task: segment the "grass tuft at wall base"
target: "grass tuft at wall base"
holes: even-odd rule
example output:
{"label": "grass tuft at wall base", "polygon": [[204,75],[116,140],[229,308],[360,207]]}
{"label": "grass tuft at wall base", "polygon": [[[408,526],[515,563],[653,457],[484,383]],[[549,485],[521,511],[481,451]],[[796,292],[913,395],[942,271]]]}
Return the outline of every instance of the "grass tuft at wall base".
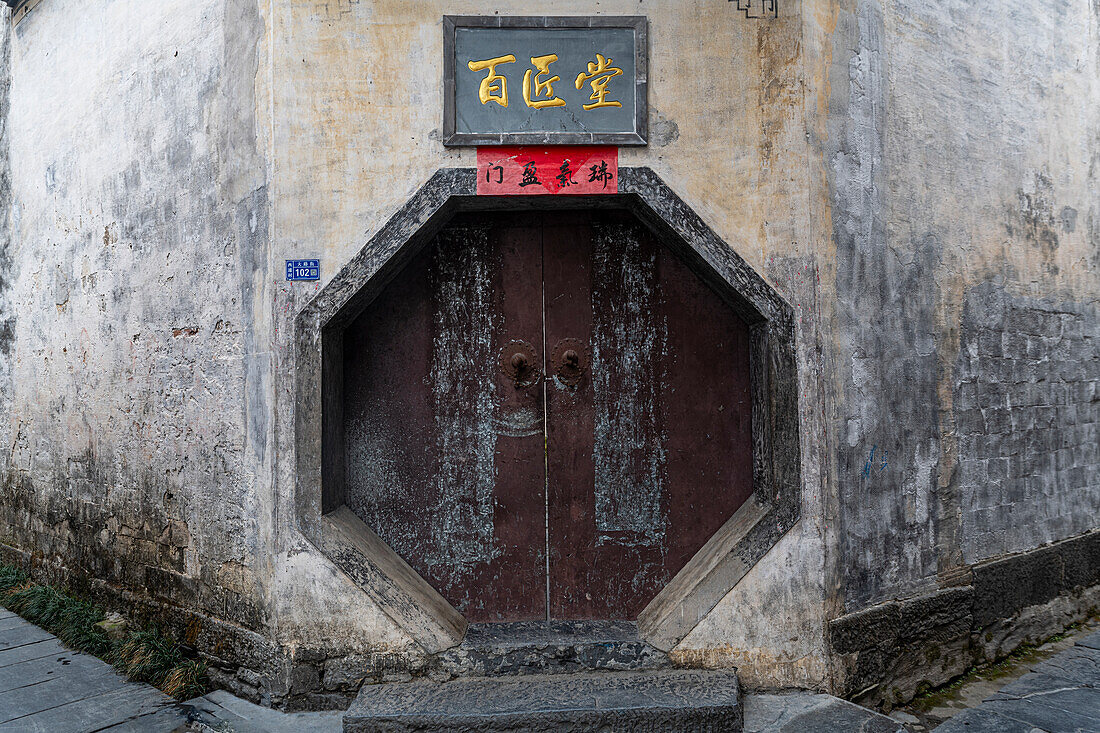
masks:
{"label": "grass tuft at wall base", "polygon": [[132,680],[153,685],[177,699],[188,699],[204,694],[209,688],[205,664],[198,660],[185,658],[178,644],[156,629],[142,629],[128,632],[123,638],[113,641],[96,624],[104,620],[105,615],[102,609],[89,602],[69,595],[50,586],[31,583],[25,573],[15,567],[0,564],[0,604],[29,621],[56,635],[66,646],[101,658],[117,667]]}

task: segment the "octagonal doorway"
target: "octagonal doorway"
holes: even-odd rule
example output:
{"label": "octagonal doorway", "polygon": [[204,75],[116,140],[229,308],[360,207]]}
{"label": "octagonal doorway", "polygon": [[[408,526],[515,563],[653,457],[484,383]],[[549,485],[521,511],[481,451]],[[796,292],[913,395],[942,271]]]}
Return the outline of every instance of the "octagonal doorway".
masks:
{"label": "octagonal doorway", "polygon": [[346,504],[470,622],[605,619],[632,620],[751,495],[753,488],[749,329],[720,296],[629,213],[597,210],[463,214],[456,218],[408,263],[344,332],[343,421]]}

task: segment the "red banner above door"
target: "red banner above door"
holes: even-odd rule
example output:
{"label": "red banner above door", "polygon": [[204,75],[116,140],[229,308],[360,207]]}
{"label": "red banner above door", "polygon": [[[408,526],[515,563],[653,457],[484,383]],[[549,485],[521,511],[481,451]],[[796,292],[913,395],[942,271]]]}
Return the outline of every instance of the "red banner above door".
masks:
{"label": "red banner above door", "polygon": [[578,195],[609,194],[618,193],[618,148],[611,146],[520,146],[516,147],[479,147],[477,151],[477,195]]}

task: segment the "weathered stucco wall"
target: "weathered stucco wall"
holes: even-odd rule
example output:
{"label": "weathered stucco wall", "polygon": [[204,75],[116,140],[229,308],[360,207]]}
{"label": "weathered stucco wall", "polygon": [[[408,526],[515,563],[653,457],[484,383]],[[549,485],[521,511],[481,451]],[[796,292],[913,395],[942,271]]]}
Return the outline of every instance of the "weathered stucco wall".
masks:
{"label": "weathered stucco wall", "polygon": [[17,27],[10,42],[11,100],[4,127],[11,170],[10,201],[11,266],[5,268],[11,333],[4,358],[3,491],[3,541],[73,571],[207,614],[244,630],[263,630],[271,624],[272,608],[266,599],[272,439],[269,305],[262,295],[269,258],[267,166],[252,127],[258,43],[264,29],[253,3],[187,2],[144,4],[133,2],[43,3]]}
{"label": "weathered stucco wall", "polygon": [[224,3],[163,2],[155,12],[137,12],[134,3],[83,3],[79,10],[62,2],[44,4],[17,29],[12,42],[11,104],[6,126],[12,170],[12,267],[8,271],[13,329],[4,394],[11,403],[5,430],[4,533],[20,546],[72,564],[99,577],[183,600],[248,627],[261,628],[267,615],[255,578],[261,556],[257,486],[265,483],[267,441],[262,333],[257,333],[253,278],[266,264],[265,168],[254,141],[236,134],[241,108],[250,108],[233,79],[254,73],[256,37],[226,35]]}
{"label": "weathered stucco wall", "polygon": [[[1097,383],[1100,377],[1095,321],[1100,285],[1100,237],[1091,225],[1100,210],[1097,163],[1100,159],[1100,40],[1095,2],[894,2],[839,2],[833,37],[824,158],[827,166],[836,261],[837,447],[838,519],[833,546],[837,613],[874,607],[833,624],[836,688],[880,703],[905,699],[922,685],[943,683],[975,661],[1006,654],[1001,626],[1015,618],[1033,642],[1095,607],[1096,599],[1081,590],[1097,580],[1066,558],[1096,551],[1091,538],[987,566],[978,563],[1094,531],[1100,515],[1100,469],[1097,465]],[[860,638],[856,655],[844,636],[854,628]]]}
{"label": "weathered stucco wall", "polygon": [[[438,167],[474,165],[473,149],[443,149],[441,129],[441,19],[444,14],[530,14],[525,3],[204,0],[163,2],[44,0],[0,47],[0,119],[0,331],[0,541],[68,572],[200,613],[197,643],[216,655],[216,637],[233,638],[215,668],[220,682],[250,696],[335,704],[360,681],[424,669],[424,651],[297,531],[294,518],[294,316]],[[974,583],[969,566],[1095,529],[1100,512],[1096,316],[1100,255],[1100,6],[1087,0],[983,4],[897,0],[786,0],[777,19],[748,18],[733,2],[556,2],[553,14],[646,14],[650,23],[650,145],[620,152],[623,165],[649,165],[794,307],[797,319],[803,518],[673,652],[684,663],[737,667],[748,685],[850,688],[861,649],[827,635],[827,620],[872,607],[894,619],[897,599],[932,595],[955,610],[943,616],[970,630],[973,597],[940,589]],[[284,282],[283,259],[321,257],[321,284]]]}
{"label": "weathered stucco wall", "polygon": [[[1089,407],[1097,377],[1095,342],[1081,309],[1096,305],[1099,243],[1094,230],[1075,224],[1097,210],[1097,7],[1087,2],[999,3],[976,9],[962,3],[859,2],[838,12],[826,149],[837,247],[840,551],[847,608],[916,591],[963,562],[1024,549],[1094,528],[1098,474],[1056,487],[1057,475],[1051,471],[1048,501],[1011,502],[1019,497],[989,495],[989,482],[975,477],[972,461],[1011,457],[1039,460],[1048,449],[1020,450],[1021,425],[1035,406],[1085,405],[1082,425],[1090,425],[1095,440],[1095,413]],[[993,287],[1003,298],[1047,298],[1045,309],[1055,313],[1029,330],[995,316],[1005,303],[980,296]],[[1034,380],[1045,393],[1024,399],[1000,389],[994,403],[981,384]],[[1052,412],[1050,423],[1056,432],[1079,429],[1077,416]],[[1049,359],[1057,343],[1063,356],[1080,365],[1068,371]],[[1026,532],[1027,540],[989,542],[986,535]],[[976,447],[964,438],[979,432],[994,446]],[[954,408],[955,395],[987,402]],[[1087,426],[1070,447],[1089,441]],[[1066,519],[1067,503],[1077,507],[1078,518]],[[1082,452],[1082,473],[1096,462]],[[1010,358],[1008,365],[970,358]]]}

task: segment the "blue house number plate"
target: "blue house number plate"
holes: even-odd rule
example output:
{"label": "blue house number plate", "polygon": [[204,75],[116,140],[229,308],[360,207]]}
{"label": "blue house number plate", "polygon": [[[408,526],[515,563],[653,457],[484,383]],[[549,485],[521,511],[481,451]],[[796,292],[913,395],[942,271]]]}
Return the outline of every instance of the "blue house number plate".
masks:
{"label": "blue house number plate", "polygon": [[320,259],[306,259],[304,260],[286,260],[286,279],[289,281],[314,281],[319,280],[320,266]]}

